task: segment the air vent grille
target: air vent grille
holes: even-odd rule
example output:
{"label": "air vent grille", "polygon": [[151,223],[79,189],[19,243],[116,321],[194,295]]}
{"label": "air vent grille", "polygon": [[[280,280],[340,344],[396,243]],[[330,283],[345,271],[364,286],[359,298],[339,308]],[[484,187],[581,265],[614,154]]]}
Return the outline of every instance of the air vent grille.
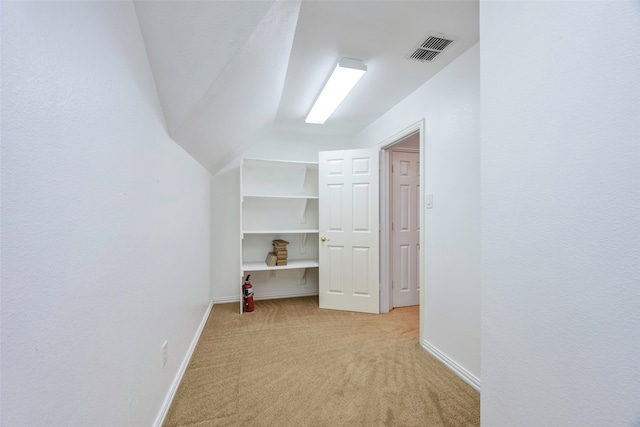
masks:
{"label": "air vent grille", "polygon": [[431,49],[441,51],[445,49],[453,41],[443,38],[429,36],[421,45],[422,48],[427,49]]}
{"label": "air vent grille", "polygon": [[410,58],[419,61],[430,61],[434,59],[440,52],[421,49],[416,49],[415,51],[411,53]]}
{"label": "air vent grille", "polygon": [[449,38],[440,37],[430,35],[423,41],[418,44],[409,54],[405,56],[405,59],[422,62],[431,62],[446,48],[454,41]]}

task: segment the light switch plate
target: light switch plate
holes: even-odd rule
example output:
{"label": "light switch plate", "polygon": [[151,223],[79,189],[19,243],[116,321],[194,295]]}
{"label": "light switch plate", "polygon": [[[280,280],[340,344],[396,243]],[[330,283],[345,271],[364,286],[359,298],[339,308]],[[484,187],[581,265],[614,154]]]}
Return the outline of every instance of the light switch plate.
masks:
{"label": "light switch plate", "polygon": [[432,209],[433,207],[433,194],[431,193],[427,193],[429,194],[425,194],[425,209]]}

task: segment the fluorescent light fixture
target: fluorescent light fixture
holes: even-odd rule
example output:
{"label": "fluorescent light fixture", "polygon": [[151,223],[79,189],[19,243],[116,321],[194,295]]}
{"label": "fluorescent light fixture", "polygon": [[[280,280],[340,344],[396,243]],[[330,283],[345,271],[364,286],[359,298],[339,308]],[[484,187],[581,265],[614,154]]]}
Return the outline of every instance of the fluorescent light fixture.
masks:
{"label": "fluorescent light fixture", "polygon": [[323,124],[335,110],[349,93],[364,74],[368,68],[361,61],[349,58],[342,58],[337,65],[305,120],[306,123]]}

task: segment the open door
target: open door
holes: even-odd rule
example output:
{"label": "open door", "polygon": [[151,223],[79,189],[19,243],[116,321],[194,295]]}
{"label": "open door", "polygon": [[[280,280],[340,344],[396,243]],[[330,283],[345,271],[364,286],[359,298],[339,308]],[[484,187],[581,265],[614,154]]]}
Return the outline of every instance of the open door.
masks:
{"label": "open door", "polygon": [[319,308],[372,313],[379,313],[379,164],[377,148],[319,152],[319,227],[320,239],[319,262]]}

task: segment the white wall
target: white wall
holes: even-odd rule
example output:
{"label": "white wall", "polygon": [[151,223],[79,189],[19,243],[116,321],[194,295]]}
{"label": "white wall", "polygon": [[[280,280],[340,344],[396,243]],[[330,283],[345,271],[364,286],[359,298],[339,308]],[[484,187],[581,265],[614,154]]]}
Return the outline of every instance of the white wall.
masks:
{"label": "white wall", "polygon": [[211,230],[212,234],[212,295],[215,303],[221,303],[239,301],[240,297],[241,276],[240,267],[240,209],[239,205],[240,179],[239,167],[237,165],[221,172],[212,177],[212,188],[211,193],[213,222]]}
{"label": "white wall", "polygon": [[426,193],[433,193],[433,209],[425,210],[425,247],[423,251],[425,267],[422,331],[423,345],[444,358],[477,386],[480,378],[480,197],[479,114],[479,46],[475,45],[435,76],[358,135],[357,140],[361,146],[375,146],[421,119],[425,118],[424,147],[421,157],[424,164]]}
{"label": "white wall", "polygon": [[[210,175],[166,135],[164,122],[132,4],[123,2],[2,2],[2,307],[2,383],[1,424],[8,426],[64,425],[93,426],[149,426],[154,421],[210,300]],[[161,344],[168,339],[169,363],[162,369]]]}
{"label": "white wall", "polygon": [[481,4],[482,178],[482,423],[488,426],[640,426],[640,80],[640,4],[636,1],[596,2],[486,2]]}

